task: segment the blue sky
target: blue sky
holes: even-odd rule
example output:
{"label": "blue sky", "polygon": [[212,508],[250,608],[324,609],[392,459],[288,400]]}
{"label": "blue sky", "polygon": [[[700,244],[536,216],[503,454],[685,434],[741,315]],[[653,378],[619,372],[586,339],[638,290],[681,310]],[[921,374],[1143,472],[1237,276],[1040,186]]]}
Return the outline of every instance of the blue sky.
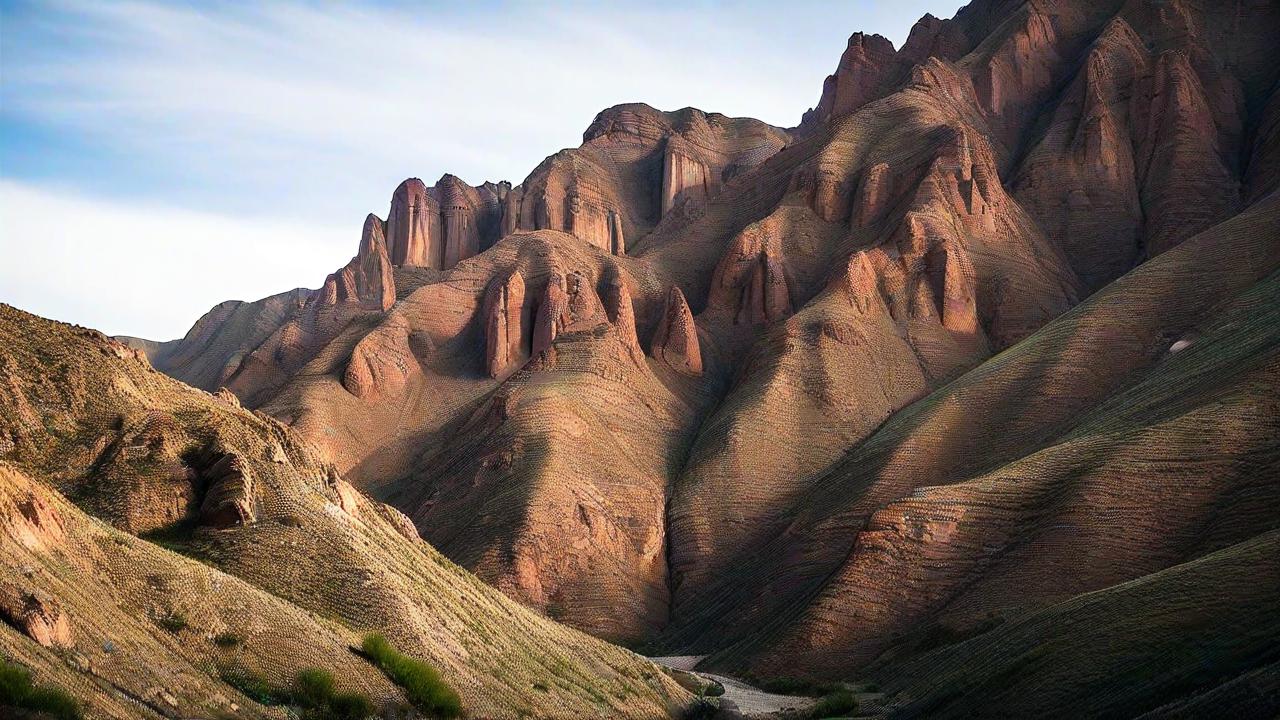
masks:
{"label": "blue sky", "polygon": [[226,298],[252,299],[298,286],[315,287],[354,253],[365,213],[385,215],[391,191],[406,176],[434,180],[449,171],[472,183],[503,179],[519,183],[546,155],[576,144],[599,109],[640,100],[665,110],[691,106],[791,127],[816,99],[853,31],[881,32],[899,45],[920,15],[953,16],[959,0],[848,0],[844,2],[540,3],[175,3],[56,0],[0,3],[0,300],[46,316],[116,332],[162,339],[180,336],[201,313]]}

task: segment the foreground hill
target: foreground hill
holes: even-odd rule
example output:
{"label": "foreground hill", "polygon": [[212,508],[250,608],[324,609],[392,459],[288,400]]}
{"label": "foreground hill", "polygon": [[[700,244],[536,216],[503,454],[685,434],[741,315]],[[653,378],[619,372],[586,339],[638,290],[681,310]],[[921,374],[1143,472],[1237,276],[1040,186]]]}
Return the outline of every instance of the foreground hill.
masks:
{"label": "foreground hill", "polygon": [[[922,18],[903,47],[855,33],[815,107],[791,130],[689,109],[669,113],[633,103],[602,111],[577,147],[554,154],[519,184],[405,181],[392,195],[387,219],[366,218],[357,256],[319,289],[215,307],[182,340],[143,346],[158,369],[212,392],[221,387],[310,440],[346,479],[403,511],[424,539],[519,602],[604,638],[646,643],[667,654],[709,654],[705,667],[823,679],[925,674],[938,646],[1051,618],[1084,598],[1138,581],[1154,596],[1171,586],[1161,573],[1270,536],[1280,504],[1274,280],[1280,263],[1280,5],[1259,0],[1222,4],[1198,0],[976,0],[951,19]],[[969,700],[907,680],[893,685],[905,711],[972,712]],[[1152,682],[1115,701],[1148,707],[1235,680],[1205,674],[1201,683]],[[1220,666],[1243,674],[1268,662],[1221,622]],[[1114,657],[1146,658],[1140,614]],[[1066,673],[1087,671],[1081,653],[1060,656]],[[1027,690],[1025,710],[1057,701]],[[976,671],[964,688],[997,681]],[[1133,615],[1132,602],[1096,610]]]}
{"label": "foreground hill", "polygon": [[354,490],[304,442],[275,420],[247,411],[227,392],[214,397],[156,373],[139,354],[93,331],[54,323],[0,305],[0,609],[0,645],[6,657],[35,668],[37,678],[67,687],[101,717],[204,716],[218,712],[239,717],[283,717],[282,710],[258,705],[226,681],[233,674],[261,675],[272,686],[285,687],[301,668],[330,669],[344,689],[368,692],[379,704],[404,702],[400,691],[371,663],[352,652],[366,631],[383,632],[401,651],[428,661],[456,688],[471,717],[670,717],[690,700],[665,674],[633,654],[548,621],[484,585],[419,539],[406,517]]}

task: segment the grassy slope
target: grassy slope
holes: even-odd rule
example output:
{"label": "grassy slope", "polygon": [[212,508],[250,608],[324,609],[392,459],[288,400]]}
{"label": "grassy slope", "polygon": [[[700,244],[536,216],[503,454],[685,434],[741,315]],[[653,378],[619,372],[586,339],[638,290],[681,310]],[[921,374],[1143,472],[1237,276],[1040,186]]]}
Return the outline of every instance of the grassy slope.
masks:
{"label": "grassy slope", "polygon": [[[364,630],[380,630],[401,650],[429,661],[459,690],[468,711],[476,717],[570,717],[606,713],[619,717],[666,717],[683,705],[687,696],[655,668],[634,655],[543,619],[484,585],[411,535],[403,515],[356,494],[283,425],[165,377],[96,332],[65,326],[0,305],[0,458],[119,526],[143,529],[166,525],[174,510],[198,507],[203,479],[191,474],[202,451],[235,455],[251,481],[257,521],[227,529],[200,527],[169,533],[176,546],[272,596],[290,612],[325,618],[321,625],[342,638]],[[140,562],[98,579],[107,589],[88,598],[72,620],[74,634],[97,640],[95,633],[113,633],[105,598],[118,596],[125,607],[162,606],[182,611],[193,626],[210,633],[222,623],[197,583],[166,582],[159,594],[142,596],[138,580],[148,574]],[[362,675],[348,673],[349,653],[332,658],[332,642],[307,652],[270,640],[273,623],[266,623],[262,663],[281,682],[298,661],[328,667],[355,684]],[[145,678],[114,666],[120,656],[77,646],[93,667],[112,668],[132,693],[146,693]],[[191,563],[135,539],[125,541],[167,568],[166,573],[189,572]],[[184,713],[203,707],[198,698],[208,697],[201,678],[176,698]],[[80,581],[73,566],[35,587],[51,593]],[[8,643],[28,642],[7,632]],[[199,657],[202,668],[217,653]],[[225,603],[236,608],[248,601],[237,599]]]}

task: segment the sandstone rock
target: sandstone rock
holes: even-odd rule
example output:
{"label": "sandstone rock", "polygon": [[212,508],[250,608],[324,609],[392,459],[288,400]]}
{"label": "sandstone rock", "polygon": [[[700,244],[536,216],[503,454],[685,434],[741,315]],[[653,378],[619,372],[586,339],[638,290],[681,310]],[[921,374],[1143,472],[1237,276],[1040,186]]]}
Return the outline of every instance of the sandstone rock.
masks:
{"label": "sandstone rock", "polygon": [[895,51],[892,42],[879,35],[867,35],[860,32],[852,34],[835,73],[828,77],[824,85],[821,99],[816,109],[818,118],[824,121],[850,113],[882,93],[891,73],[896,70]]}
{"label": "sandstone rock", "polygon": [[498,239],[506,228],[503,219],[504,208],[508,205],[511,188],[508,183],[486,183],[478,188],[470,186],[455,176],[446,174],[430,189],[419,179],[412,178],[402,182],[393,195],[387,222],[387,244],[392,263],[397,266],[423,267],[446,270],[475,255]]}
{"label": "sandstone rock", "polygon": [[322,287],[310,302],[332,307],[340,303],[355,303],[368,309],[389,310],[396,300],[395,280],[383,233],[384,224],[377,216],[370,214],[366,219],[357,256],[342,269],[328,277]]}
{"label": "sandstone rock", "polygon": [[609,280],[606,286],[604,304],[609,320],[613,323],[617,336],[628,349],[633,359],[639,363],[643,363],[643,352],[638,341],[632,297],[625,282],[620,275],[614,274]]}
{"label": "sandstone rock", "polygon": [[893,175],[888,163],[878,163],[866,171],[859,184],[857,199],[853,212],[853,224],[862,227],[871,225],[882,219],[893,196]]}
{"label": "sandstone rock", "polygon": [[570,321],[569,298],[566,288],[565,276],[557,272],[550,276],[544,289],[543,295],[537,311],[532,342],[532,353],[535,357],[551,347],[555,339]]}
{"label": "sandstone rock", "polygon": [[609,321],[605,309],[591,279],[578,272],[573,272],[568,276],[567,283],[569,299],[569,310],[572,326],[584,329]]}
{"label": "sandstone rock", "polygon": [[736,323],[750,325],[771,323],[789,316],[793,310],[777,224],[772,218],[749,226],[740,233],[717,265],[712,277],[712,293],[709,304],[731,307]]}
{"label": "sandstone rock", "polygon": [[365,399],[371,399],[397,394],[404,389],[412,373],[418,372],[418,363],[409,343],[410,336],[409,325],[402,315],[393,312],[373,331],[362,338],[352,351],[343,376],[343,386],[355,396]]}
{"label": "sandstone rock", "polygon": [[663,315],[653,340],[651,352],[654,357],[682,374],[697,376],[702,374],[703,369],[700,345],[696,325],[686,299],[678,286],[672,286],[668,293]]}
{"label": "sandstone rock", "polygon": [[69,647],[73,645],[70,625],[57,600],[53,597],[41,591],[24,591],[0,581],[0,619],[26,635],[43,647]]}
{"label": "sandstone rock", "polygon": [[386,240],[391,261],[396,266],[409,266],[441,268],[443,264],[442,231],[439,205],[428,193],[425,185],[419,178],[410,178],[401,183],[393,194],[387,221]]}
{"label": "sandstone rock", "polygon": [[491,377],[497,378],[522,360],[527,341],[524,305],[525,287],[523,277],[517,269],[504,282],[492,284],[486,294],[482,316],[485,330],[486,342],[486,367]]}
{"label": "sandstone rock", "polygon": [[200,473],[206,489],[199,510],[199,519],[202,524],[217,528],[224,528],[251,524],[257,520],[258,504],[253,480],[244,461],[234,454],[229,453],[222,455]]}
{"label": "sandstone rock", "polygon": [[693,156],[692,149],[685,146],[673,137],[668,141],[664,156],[661,195],[661,212],[665,214],[678,204],[690,199],[705,200],[710,194],[711,181],[705,164]]}
{"label": "sandstone rock", "polygon": [[1168,250],[1184,239],[1225,218],[1239,206],[1239,183],[1224,163],[1219,130],[1205,87],[1183,51],[1170,51],[1161,55],[1155,65],[1145,136],[1139,150],[1138,161],[1146,172],[1140,174],[1143,184],[1142,195],[1148,218],[1145,242],[1147,256],[1151,257]]}

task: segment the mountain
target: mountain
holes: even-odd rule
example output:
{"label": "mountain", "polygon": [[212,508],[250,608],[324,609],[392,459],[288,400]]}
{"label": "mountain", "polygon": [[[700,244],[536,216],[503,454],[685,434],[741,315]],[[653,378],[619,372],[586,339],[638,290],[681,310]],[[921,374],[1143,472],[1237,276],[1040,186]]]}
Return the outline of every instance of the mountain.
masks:
{"label": "mountain", "polygon": [[[1100,714],[1274,713],[1277,567],[1265,561],[1280,526],[1280,344],[1280,6],[1267,0],[976,0],[949,19],[923,17],[900,49],[882,37],[854,34],[814,108],[792,129],[690,109],[667,113],[634,103],[601,111],[576,147],[553,154],[520,183],[406,180],[393,192],[386,218],[366,217],[356,256],[316,289],[215,306],[180,341],[125,340],[164,374],[253,409],[354,488],[397,509],[427,543],[519,604],[596,636],[666,654],[707,656],[700,667],[766,678],[877,681],[882,713],[899,716]],[[283,598],[248,558],[201,544],[201,556]],[[68,497],[122,529],[140,533],[139,519],[92,505],[115,490]],[[1123,676],[1125,663],[1143,663],[1149,675]]]}
{"label": "mountain", "polygon": [[405,516],[360,494],[290,430],[267,416],[245,410],[229,392],[210,395],[161,375],[138,352],[91,331],[37,318],[0,305],[0,452],[0,645],[6,658],[19,661],[82,698],[92,717],[284,717],[282,708],[260,705],[226,680],[232,674],[261,677],[273,687],[288,687],[295,674],[308,667],[330,670],[344,689],[366,692],[378,703],[404,703],[404,695],[377,667],[354,652],[366,631],[383,632],[401,651],[430,662],[457,691],[472,717],[668,717],[693,701],[685,690],[640,657],[544,619],[485,585],[422,542]]}

